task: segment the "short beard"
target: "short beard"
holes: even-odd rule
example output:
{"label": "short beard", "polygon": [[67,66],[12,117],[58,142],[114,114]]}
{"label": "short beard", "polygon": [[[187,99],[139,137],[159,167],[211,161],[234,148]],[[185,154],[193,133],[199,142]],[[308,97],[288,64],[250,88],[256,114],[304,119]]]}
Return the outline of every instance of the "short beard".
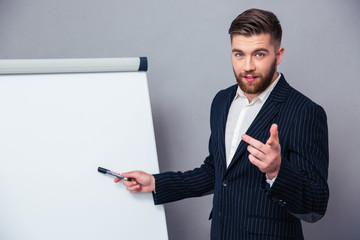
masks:
{"label": "short beard", "polygon": [[[251,82],[249,83],[242,80],[244,76],[244,75],[241,74],[240,73],[238,77],[235,73],[236,80],[238,84],[238,85],[243,92],[249,94],[259,94],[261,93],[272,83],[272,79],[276,70],[276,59],[275,59],[271,66],[269,74],[265,75],[261,81],[259,82],[253,83]],[[247,72],[249,73],[245,73],[245,76],[248,74],[251,74],[251,72]]]}

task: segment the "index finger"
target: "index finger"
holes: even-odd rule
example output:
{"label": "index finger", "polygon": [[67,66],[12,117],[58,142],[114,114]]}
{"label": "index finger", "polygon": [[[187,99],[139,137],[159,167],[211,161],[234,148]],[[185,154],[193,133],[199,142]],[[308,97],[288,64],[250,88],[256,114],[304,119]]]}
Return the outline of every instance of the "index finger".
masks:
{"label": "index finger", "polygon": [[244,141],[255,148],[263,152],[265,150],[264,148],[265,146],[266,145],[261,142],[251,137],[246,134],[245,133],[242,137],[243,142]]}
{"label": "index finger", "polygon": [[278,132],[278,128],[277,124],[272,124],[271,128],[270,129],[270,136],[268,140],[267,139],[267,144],[272,145],[274,145],[274,143],[279,142]]}
{"label": "index finger", "polygon": [[117,183],[121,181],[122,179],[118,177],[117,176],[114,180],[115,183]]}

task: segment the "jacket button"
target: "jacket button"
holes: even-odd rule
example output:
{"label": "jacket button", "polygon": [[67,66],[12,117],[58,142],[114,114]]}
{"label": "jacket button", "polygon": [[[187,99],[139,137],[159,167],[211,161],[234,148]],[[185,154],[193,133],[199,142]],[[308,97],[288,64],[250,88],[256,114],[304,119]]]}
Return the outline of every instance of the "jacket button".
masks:
{"label": "jacket button", "polygon": [[282,200],[279,200],[278,202],[280,206],[284,207],[286,204],[286,202]]}
{"label": "jacket button", "polygon": [[223,186],[226,187],[227,185],[227,181],[225,179],[223,182]]}

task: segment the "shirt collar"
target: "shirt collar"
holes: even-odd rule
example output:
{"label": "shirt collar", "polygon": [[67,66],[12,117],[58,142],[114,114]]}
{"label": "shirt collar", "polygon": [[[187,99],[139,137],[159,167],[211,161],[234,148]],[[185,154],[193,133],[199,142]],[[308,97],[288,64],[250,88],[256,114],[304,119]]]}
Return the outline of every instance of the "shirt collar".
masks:
{"label": "shirt collar", "polygon": [[[263,103],[265,102],[272,91],[278,82],[281,76],[281,73],[279,73],[279,74],[275,81],[271,84],[259,95],[252,100],[252,103],[257,102],[255,101],[259,100]],[[236,99],[240,97],[245,98],[246,98],[245,94],[244,93],[240,88],[239,86],[238,86],[236,94],[234,99]]]}

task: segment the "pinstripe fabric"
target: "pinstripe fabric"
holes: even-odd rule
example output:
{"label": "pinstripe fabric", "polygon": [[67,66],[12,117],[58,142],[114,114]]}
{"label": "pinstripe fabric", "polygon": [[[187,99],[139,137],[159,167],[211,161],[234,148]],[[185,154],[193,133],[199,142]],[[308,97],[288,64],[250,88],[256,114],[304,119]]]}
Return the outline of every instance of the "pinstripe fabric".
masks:
{"label": "pinstripe fabric", "polygon": [[322,108],[288,85],[283,75],[248,130],[247,134],[265,143],[270,135],[269,131],[272,124],[277,122],[282,154],[282,162],[278,176],[271,189],[265,180],[265,175],[255,166],[249,162],[246,142],[241,142],[230,165],[226,169],[225,144],[224,145],[226,120],[231,102],[235,95],[237,86],[235,85],[218,93],[212,103],[210,120],[211,130],[211,135],[209,143],[209,155],[200,167],[186,172],[168,172],[154,175],[156,180],[156,193],[153,198],[156,205],[185,198],[201,196],[213,192],[213,199],[211,239],[303,239],[300,219],[305,221],[312,222],[319,220],[325,213],[329,194],[327,183],[328,159],[328,138],[326,114]]}

